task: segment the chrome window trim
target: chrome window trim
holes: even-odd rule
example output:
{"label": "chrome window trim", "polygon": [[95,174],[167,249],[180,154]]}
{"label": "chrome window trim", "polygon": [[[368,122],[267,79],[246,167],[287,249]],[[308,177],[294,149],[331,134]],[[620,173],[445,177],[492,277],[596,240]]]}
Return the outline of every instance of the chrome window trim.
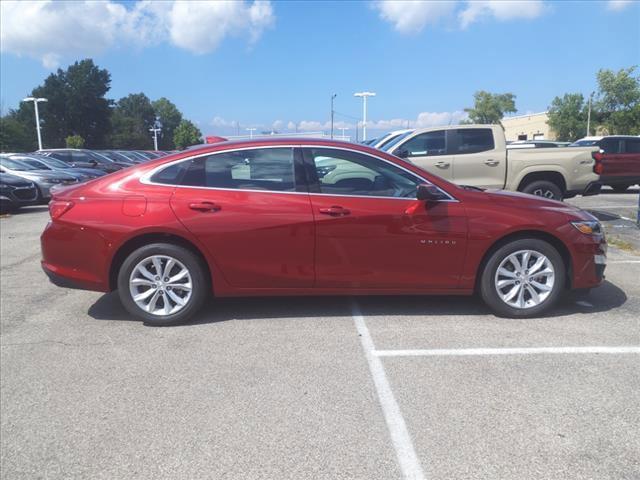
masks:
{"label": "chrome window trim", "polygon": [[447,200],[439,200],[439,202],[460,203],[455,197],[423,177],[393,162],[360,150],[334,146],[309,144],[302,145],[294,144],[289,144],[285,145],[274,145],[256,146],[237,148],[232,148],[204,153],[172,161],[158,166],[141,176],[139,180],[142,184],[158,186],[163,186],[175,188],[193,188],[209,190],[216,190],[238,192],[254,192],[261,193],[311,195],[357,198],[370,198],[404,200],[416,200],[405,197],[395,197],[339,194],[308,192],[243,189],[215,187],[191,186],[151,182],[150,178],[158,172],[164,169],[180,163],[214,155],[237,151],[251,150],[269,148],[306,148],[333,149],[346,151],[364,155],[387,163],[408,173],[422,182],[420,183],[427,183],[436,187],[440,191],[447,196]]}

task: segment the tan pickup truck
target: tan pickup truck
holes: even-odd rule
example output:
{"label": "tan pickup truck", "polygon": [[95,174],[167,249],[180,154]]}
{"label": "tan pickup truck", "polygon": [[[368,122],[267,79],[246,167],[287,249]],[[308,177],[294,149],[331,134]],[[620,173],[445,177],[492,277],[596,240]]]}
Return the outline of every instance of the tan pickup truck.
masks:
{"label": "tan pickup truck", "polygon": [[592,157],[592,152],[597,151],[597,147],[585,147],[530,149],[506,149],[505,135],[501,125],[456,125],[416,130],[403,136],[384,149],[399,157],[404,158],[433,173],[457,184],[486,188],[518,191],[560,200],[577,195],[596,195],[600,189],[599,177],[593,170],[595,161]]}

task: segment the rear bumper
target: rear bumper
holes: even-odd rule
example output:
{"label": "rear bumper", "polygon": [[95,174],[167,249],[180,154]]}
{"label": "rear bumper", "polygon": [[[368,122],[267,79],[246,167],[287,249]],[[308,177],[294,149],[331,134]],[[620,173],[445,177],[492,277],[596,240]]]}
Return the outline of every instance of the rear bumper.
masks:
{"label": "rear bumper", "polygon": [[64,287],[104,292],[109,292],[108,277],[105,255],[107,244],[97,233],[85,228],[60,222],[49,222],[41,236],[42,261],[41,266],[53,284]]}

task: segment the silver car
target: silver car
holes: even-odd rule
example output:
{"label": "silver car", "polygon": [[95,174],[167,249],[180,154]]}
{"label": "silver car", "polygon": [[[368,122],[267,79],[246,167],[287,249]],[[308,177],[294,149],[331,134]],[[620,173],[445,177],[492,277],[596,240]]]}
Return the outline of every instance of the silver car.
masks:
{"label": "silver car", "polygon": [[76,183],[79,181],[74,177],[61,172],[41,170],[34,167],[23,162],[9,158],[5,156],[0,156],[0,172],[7,173],[26,179],[35,183],[38,190],[38,198],[37,203],[47,203],[51,197],[51,189],[56,186]]}

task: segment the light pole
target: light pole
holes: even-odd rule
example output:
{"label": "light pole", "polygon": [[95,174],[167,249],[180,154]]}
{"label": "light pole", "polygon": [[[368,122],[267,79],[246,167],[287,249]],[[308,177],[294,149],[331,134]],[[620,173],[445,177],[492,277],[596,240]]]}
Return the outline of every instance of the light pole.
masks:
{"label": "light pole", "polygon": [[595,92],[592,92],[589,97],[588,106],[588,112],[587,127],[587,131],[586,136],[589,136],[590,134],[590,125],[591,109],[592,99]]}
{"label": "light pole", "polygon": [[246,130],[250,132],[250,139],[254,138],[253,137],[253,132],[257,129],[255,128],[246,128]]}
{"label": "light pole", "polygon": [[39,116],[38,103],[41,102],[46,102],[49,100],[45,98],[28,97],[21,100],[24,102],[34,102],[35,115],[36,127],[38,143],[39,150],[42,150],[43,146],[42,144],[41,131]]}
{"label": "light pole", "polygon": [[366,92],[360,92],[354,93],[354,97],[361,97],[363,100],[363,121],[362,130],[363,130],[362,141],[366,140],[366,133],[367,111],[367,97],[372,97],[377,95],[373,92],[364,91]]}
{"label": "light pole", "polygon": [[158,141],[157,137],[158,133],[162,130],[160,127],[159,122],[157,117],[156,120],[154,124],[154,127],[149,129],[149,131],[153,133],[154,143],[154,150],[158,151]]}
{"label": "light pole", "polygon": [[334,135],[334,99],[336,98],[337,94],[333,94],[331,97],[331,113],[330,117],[331,125],[331,133],[330,138],[333,139]]}
{"label": "light pole", "polygon": [[350,129],[346,127],[341,127],[338,129],[342,130],[342,140],[345,140],[345,131]]}

